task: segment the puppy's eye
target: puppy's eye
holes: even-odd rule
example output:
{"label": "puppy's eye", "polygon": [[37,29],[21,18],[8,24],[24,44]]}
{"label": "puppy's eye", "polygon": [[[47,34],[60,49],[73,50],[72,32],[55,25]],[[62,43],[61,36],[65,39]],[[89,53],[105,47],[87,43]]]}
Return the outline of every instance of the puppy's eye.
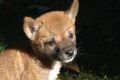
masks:
{"label": "puppy's eye", "polygon": [[48,45],[52,45],[50,46],[55,45],[55,41],[50,41],[49,40]]}
{"label": "puppy's eye", "polygon": [[72,32],[69,32],[69,38],[72,39],[74,35],[73,34]]}
{"label": "puppy's eye", "polygon": [[47,45],[52,46],[56,44],[55,39],[53,37],[52,39],[44,43]]}

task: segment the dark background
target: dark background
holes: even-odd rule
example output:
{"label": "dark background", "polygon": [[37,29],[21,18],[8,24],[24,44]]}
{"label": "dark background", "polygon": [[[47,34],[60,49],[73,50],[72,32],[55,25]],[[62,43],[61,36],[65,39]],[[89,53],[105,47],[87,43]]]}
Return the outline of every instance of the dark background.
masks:
{"label": "dark background", "polygon": [[[77,17],[76,23],[77,33],[76,31],[77,37],[78,56],[76,57],[76,61],[79,65],[81,67],[94,73],[100,74],[105,73],[111,75],[116,75],[120,74],[120,1],[118,0],[80,0],[80,6],[79,13]],[[48,11],[55,10],[66,10],[70,5],[72,1],[73,0],[0,0],[0,39],[8,46],[10,46],[14,44],[21,44],[25,42],[24,34],[22,28],[23,24],[23,20],[25,16],[30,16],[35,18],[44,13]]]}

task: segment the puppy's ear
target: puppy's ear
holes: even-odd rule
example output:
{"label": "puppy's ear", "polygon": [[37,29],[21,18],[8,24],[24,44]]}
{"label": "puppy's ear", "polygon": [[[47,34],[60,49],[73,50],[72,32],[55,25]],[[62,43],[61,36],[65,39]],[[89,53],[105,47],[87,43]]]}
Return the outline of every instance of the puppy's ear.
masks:
{"label": "puppy's ear", "polygon": [[26,17],[25,16],[24,21],[23,29],[26,35],[30,40],[34,40],[35,37],[37,32],[38,32],[39,28],[39,26],[35,25],[34,20],[34,19],[30,17]]}
{"label": "puppy's ear", "polygon": [[75,22],[75,19],[78,13],[79,7],[79,0],[73,0],[73,2],[69,9],[65,12],[69,17],[70,18],[74,21],[72,22]]}

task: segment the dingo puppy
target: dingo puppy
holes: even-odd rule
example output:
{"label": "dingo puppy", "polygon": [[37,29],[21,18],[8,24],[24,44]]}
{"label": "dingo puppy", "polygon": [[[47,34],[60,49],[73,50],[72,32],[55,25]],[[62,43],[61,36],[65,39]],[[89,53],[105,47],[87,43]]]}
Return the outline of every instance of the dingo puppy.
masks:
{"label": "dingo puppy", "polygon": [[26,35],[30,41],[31,47],[23,48],[27,45],[22,46],[24,47],[18,48],[17,47],[8,49],[2,52],[0,56],[0,80],[56,80],[58,74],[61,67],[61,63],[66,63],[71,62],[74,58],[77,52],[76,47],[75,24],[75,18],[78,12],[79,3],[78,0],[74,0],[70,8],[66,11],[54,11],[46,13],[35,19],[29,17],[25,17],[24,22],[23,29]]}

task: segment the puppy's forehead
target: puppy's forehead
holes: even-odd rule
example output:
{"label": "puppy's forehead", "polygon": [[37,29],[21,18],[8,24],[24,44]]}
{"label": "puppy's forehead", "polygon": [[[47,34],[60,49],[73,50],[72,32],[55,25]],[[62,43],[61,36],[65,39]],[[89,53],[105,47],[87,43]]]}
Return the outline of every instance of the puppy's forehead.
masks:
{"label": "puppy's forehead", "polygon": [[74,27],[74,23],[73,22],[69,17],[69,16],[62,11],[52,11],[54,12],[50,12],[43,15],[37,18],[36,21],[38,23],[42,22],[45,26],[46,24],[47,29],[48,27],[50,31],[51,30],[54,31],[52,30],[59,31],[63,31],[70,28]]}

